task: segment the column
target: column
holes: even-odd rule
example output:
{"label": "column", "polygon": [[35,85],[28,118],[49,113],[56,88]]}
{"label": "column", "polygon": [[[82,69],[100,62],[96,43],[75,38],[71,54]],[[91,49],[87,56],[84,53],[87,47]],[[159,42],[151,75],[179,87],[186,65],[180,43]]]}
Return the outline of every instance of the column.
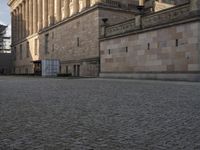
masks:
{"label": "column", "polygon": [[70,17],[69,16],[69,0],[64,0],[64,18]]}
{"label": "column", "polygon": [[61,0],[55,0],[55,18],[56,22],[59,22],[61,19]]}
{"label": "column", "polygon": [[49,18],[48,19],[49,23],[47,24],[52,25],[54,24],[54,19],[55,21],[54,16],[55,18],[54,13],[54,0],[49,0]]}
{"label": "column", "polygon": [[19,25],[19,21],[18,23],[19,19],[19,8],[17,6],[16,11],[16,41],[18,41],[19,37],[19,27],[18,29]]}
{"label": "column", "polygon": [[139,0],[139,6],[144,6],[144,0]]}
{"label": "column", "polygon": [[23,10],[22,14],[23,18],[22,21],[23,27],[22,25],[23,29],[22,27],[23,31],[22,37],[24,38],[26,35],[26,20],[25,22],[26,18],[26,12],[25,1],[23,1],[22,4],[22,10]]}
{"label": "column", "polygon": [[74,12],[75,14],[79,12],[79,0],[74,0],[73,2],[73,6]]}
{"label": "column", "polygon": [[29,0],[26,0],[25,3],[26,11],[25,15],[26,13],[25,20],[26,24],[25,22],[26,26],[25,28],[26,36],[30,35],[29,34]]}
{"label": "column", "polygon": [[75,14],[78,13],[79,9],[79,1],[77,0],[72,0],[70,4],[70,16]]}
{"label": "column", "polygon": [[15,43],[16,41],[16,22],[17,24],[16,20],[17,22],[16,17],[16,10],[13,10],[13,14],[12,27],[12,43]]}
{"label": "column", "polygon": [[22,5],[20,3],[19,8],[19,40],[21,40],[22,36]]}
{"label": "column", "polygon": [[91,0],[91,4],[90,5],[92,6],[96,4],[101,2],[101,0]]}
{"label": "column", "polygon": [[14,9],[11,13],[11,26],[12,24],[11,30],[11,34],[12,40],[14,43],[14,23],[15,25],[14,20]]}
{"label": "column", "polygon": [[31,35],[33,32],[33,0],[29,0],[29,34]]}
{"label": "column", "polygon": [[37,29],[38,25],[37,26],[38,23],[38,13],[37,9],[38,3],[37,5],[37,0],[33,0],[33,33],[36,33],[38,31],[38,27]]}
{"label": "column", "polygon": [[43,28],[47,27],[48,25],[48,0],[43,0]]}
{"label": "column", "polygon": [[87,0],[80,0],[79,3],[79,12],[80,12],[86,8],[87,6]]}
{"label": "column", "polygon": [[42,3],[43,5],[42,0],[38,0],[38,31],[42,29],[43,23],[43,15],[42,12],[43,14],[42,7]]}

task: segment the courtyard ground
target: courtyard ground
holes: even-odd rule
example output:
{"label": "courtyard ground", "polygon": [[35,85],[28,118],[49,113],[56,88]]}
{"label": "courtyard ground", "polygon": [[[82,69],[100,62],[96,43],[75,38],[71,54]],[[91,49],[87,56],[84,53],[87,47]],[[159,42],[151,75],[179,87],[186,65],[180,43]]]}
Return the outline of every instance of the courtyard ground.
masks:
{"label": "courtyard ground", "polygon": [[60,78],[52,79],[48,78],[20,77],[0,77],[0,150],[200,150],[200,83],[188,82],[149,81],[104,79],[68,79]]}

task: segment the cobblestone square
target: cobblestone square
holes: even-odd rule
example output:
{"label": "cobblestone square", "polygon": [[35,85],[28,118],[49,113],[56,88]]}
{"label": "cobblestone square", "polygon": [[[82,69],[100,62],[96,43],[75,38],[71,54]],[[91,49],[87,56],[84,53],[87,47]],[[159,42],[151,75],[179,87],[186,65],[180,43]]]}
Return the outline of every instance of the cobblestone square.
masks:
{"label": "cobblestone square", "polygon": [[24,77],[0,77],[0,150],[200,150],[200,83],[188,82],[151,81],[103,79],[74,79],[54,78]]}

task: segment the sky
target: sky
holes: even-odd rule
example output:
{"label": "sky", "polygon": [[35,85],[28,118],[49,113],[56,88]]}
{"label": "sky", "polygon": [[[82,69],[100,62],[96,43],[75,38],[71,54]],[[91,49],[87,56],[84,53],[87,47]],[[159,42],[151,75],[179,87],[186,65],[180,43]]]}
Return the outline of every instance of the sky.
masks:
{"label": "sky", "polygon": [[0,24],[7,25],[8,25],[8,29],[6,30],[8,30],[7,35],[10,36],[11,28],[10,24],[11,24],[10,10],[8,6],[7,5],[8,0],[0,0]]}

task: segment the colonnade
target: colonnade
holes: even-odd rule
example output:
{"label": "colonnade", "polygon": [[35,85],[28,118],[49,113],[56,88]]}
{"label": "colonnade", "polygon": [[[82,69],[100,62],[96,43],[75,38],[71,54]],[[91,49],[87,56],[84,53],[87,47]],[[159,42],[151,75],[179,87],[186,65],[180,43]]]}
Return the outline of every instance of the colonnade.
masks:
{"label": "colonnade", "polygon": [[101,2],[101,0],[23,0],[12,12],[11,14],[12,18],[12,22],[13,42],[16,42],[26,37],[35,33],[36,33],[42,29],[52,25],[85,9],[90,6],[94,5],[97,3]]}

